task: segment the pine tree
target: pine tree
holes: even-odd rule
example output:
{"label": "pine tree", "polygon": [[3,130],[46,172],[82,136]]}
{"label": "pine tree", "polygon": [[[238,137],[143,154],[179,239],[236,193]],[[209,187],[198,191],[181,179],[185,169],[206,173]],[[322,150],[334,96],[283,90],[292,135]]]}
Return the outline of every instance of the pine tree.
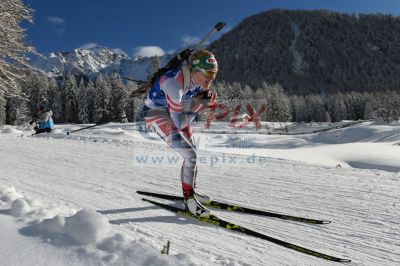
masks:
{"label": "pine tree", "polygon": [[399,121],[400,119],[400,95],[398,92],[392,91],[390,96],[391,100],[391,105],[390,110],[391,108],[391,113],[392,121]]}
{"label": "pine tree", "polygon": [[304,96],[292,96],[291,98],[290,96],[291,107],[293,120],[297,122],[310,122],[311,120],[306,101]]}
{"label": "pine tree", "polygon": [[250,86],[246,85],[245,84],[242,94],[243,99],[249,99],[254,100],[255,96],[255,93]]}
{"label": "pine tree", "polygon": [[24,6],[23,2],[20,0],[2,0],[0,3],[0,81],[0,98],[3,98],[7,96],[20,95],[20,90],[17,84],[17,80],[23,79],[23,74],[22,70],[31,68],[28,63],[25,54],[28,52],[34,52],[34,48],[25,44],[25,29],[19,25],[26,21],[32,22],[32,10]]}
{"label": "pine tree", "polygon": [[87,123],[89,122],[89,118],[88,101],[87,90],[85,86],[83,78],[82,77],[79,84],[78,93],[78,97],[77,101],[78,109],[78,113],[77,117],[78,121],[77,122],[82,124]]}
{"label": "pine tree", "polygon": [[[254,98],[254,102],[257,102],[257,106],[253,106],[258,109],[264,104],[268,110],[267,101],[266,91],[260,88],[259,88],[255,91],[254,95],[255,99]],[[267,111],[264,111],[261,115],[260,120],[265,121],[267,121]]]}
{"label": "pine tree", "polygon": [[[246,112],[245,107],[246,103],[244,102],[243,95],[243,90],[241,85],[237,82],[229,83],[230,84],[223,82],[219,82],[215,84],[214,88],[216,89],[218,96],[218,102],[219,102],[228,107],[232,110],[232,113],[236,108],[240,108],[241,112],[241,113]],[[226,118],[230,118],[228,115]]]}
{"label": "pine tree", "polygon": [[347,118],[347,109],[345,103],[343,94],[339,93],[338,94],[330,95],[326,98],[326,107],[332,122],[338,122],[343,120]]}
{"label": "pine tree", "polygon": [[380,100],[379,107],[376,112],[379,118],[380,118],[385,122],[389,123],[394,121],[398,121],[400,117],[400,100],[397,93],[395,92],[389,91],[379,92],[380,96]]}
{"label": "pine tree", "polygon": [[238,104],[240,104],[243,99],[243,89],[239,82],[233,82],[227,86],[227,88],[225,92],[227,99],[230,99],[231,106],[234,107]]}
{"label": "pine tree", "polygon": [[2,97],[0,97],[0,125],[4,125],[6,121],[6,100]]}
{"label": "pine tree", "polygon": [[290,104],[289,99],[286,95],[283,89],[279,84],[269,85],[264,83],[262,88],[266,91],[267,111],[267,121],[278,122],[290,121],[291,119]]}
{"label": "pine tree", "polygon": [[7,99],[7,106],[6,110],[7,118],[6,124],[17,125],[21,125],[26,123],[30,121],[31,119],[30,115],[30,111],[28,109],[27,100],[23,98],[16,95],[12,96]]}
{"label": "pine tree", "polygon": [[95,110],[95,105],[96,89],[92,81],[89,81],[86,88],[87,92],[87,98],[88,112],[89,122],[94,122]]}
{"label": "pine tree", "polygon": [[265,97],[261,96],[255,97],[255,94],[253,90],[247,85],[245,85],[244,88],[241,88],[241,98],[240,103],[243,114],[247,114],[248,112],[247,108],[246,107],[249,103],[255,110],[255,112],[257,112],[257,108],[262,104],[263,100],[265,100]]}
{"label": "pine tree", "polygon": [[347,119],[354,120],[365,119],[366,105],[366,100],[361,93],[355,92],[351,92],[350,94],[346,94],[346,99],[345,103],[348,111]]}
{"label": "pine tree", "polygon": [[63,122],[64,119],[62,115],[63,114],[62,110],[61,93],[60,88],[56,82],[54,78],[49,78],[48,81],[49,86],[48,89],[47,93],[47,97],[49,104],[48,104],[53,113],[53,119],[54,121]]}
{"label": "pine tree", "polygon": [[378,111],[380,109],[379,96],[375,93],[367,93],[366,96],[366,118],[368,119],[375,120],[379,120],[380,118]]}
{"label": "pine tree", "polygon": [[112,95],[111,100],[110,113],[110,117],[112,121],[121,121],[125,116],[126,118],[126,111],[128,103],[128,92],[126,88],[120,79],[117,79],[112,77],[108,80],[111,86]]}
{"label": "pine tree", "polygon": [[22,91],[29,97],[28,106],[32,117],[35,116],[39,105],[48,105],[48,89],[49,85],[48,82],[47,77],[40,73],[36,72],[31,72],[22,84]]}
{"label": "pine tree", "polygon": [[101,123],[105,122],[109,120],[110,111],[111,93],[111,87],[107,80],[100,75],[96,82],[96,93],[94,101],[94,113],[93,117],[95,123]]}
{"label": "pine tree", "polygon": [[308,108],[308,112],[310,120],[310,121],[307,122],[313,122],[311,121],[318,122],[323,122],[327,120],[327,114],[325,104],[321,96],[319,95],[308,95],[305,97],[306,105]]}
{"label": "pine tree", "polygon": [[78,105],[77,101],[78,93],[76,82],[76,80],[74,76],[70,74],[71,75],[67,75],[64,85],[62,91],[63,89],[64,101],[63,99],[64,105],[64,116],[65,122],[72,123],[76,123],[77,121]]}
{"label": "pine tree", "polygon": [[[126,114],[127,116],[129,121],[133,121],[142,120],[141,111],[144,105],[144,99],[142,99],[144,96],[140,97],[129,97],[129,99],[127,105],[127,110]],[[130,81],[129,81],[126,86],[128,90],[128,95],[129,95],[139,87],[137,83]]]}

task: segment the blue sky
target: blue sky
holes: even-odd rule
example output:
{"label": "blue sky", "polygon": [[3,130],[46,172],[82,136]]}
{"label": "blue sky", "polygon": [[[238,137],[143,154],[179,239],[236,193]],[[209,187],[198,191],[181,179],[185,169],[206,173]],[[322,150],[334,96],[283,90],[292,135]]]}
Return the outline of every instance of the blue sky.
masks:
{"label": "blue sky", "polygon": [[[323,9],[347,13],[378,13],[400,15],[400,0],[256,0],[145,0],[22,0],[25,4],[34,9],[34,24],[28,24],[27,41],[41,53],[46,54],[52,51],[68,51],[81,47],[89,47],[95,45],[100,45],[115,49],[120,49],[130,56],[140,53],[145,56],[154,53],[161,54],[165,52],[177,50],[197,41],[210,31],[217,22],[222,21],[227,23],[226,30],[233,28],[244,18],[273,8],[296,9]],[[214,39],[221,35],[215,34]]]}

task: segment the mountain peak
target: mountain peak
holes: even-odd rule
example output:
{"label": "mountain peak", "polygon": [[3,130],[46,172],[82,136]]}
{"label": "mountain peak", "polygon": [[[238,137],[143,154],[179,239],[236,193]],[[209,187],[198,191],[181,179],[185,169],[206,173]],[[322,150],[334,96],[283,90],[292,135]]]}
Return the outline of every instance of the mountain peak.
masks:
{"label": "mountain peak", "polygon": [[[69,73],[87,76],[93,78],[100,74],[107,74],[116,72],[121,75],[144,80],[152,73],[154,72],[153,59],[149,57],[131,58],[121,50],[108,48],[100,45],[77,48],[71,51],[58,51],[52,52],[45,58],[34,58],[32,61],[32,65],[52,75],[61,75]],[[167,54],[161,57],[161,65],[165,65],[172,56]]]}

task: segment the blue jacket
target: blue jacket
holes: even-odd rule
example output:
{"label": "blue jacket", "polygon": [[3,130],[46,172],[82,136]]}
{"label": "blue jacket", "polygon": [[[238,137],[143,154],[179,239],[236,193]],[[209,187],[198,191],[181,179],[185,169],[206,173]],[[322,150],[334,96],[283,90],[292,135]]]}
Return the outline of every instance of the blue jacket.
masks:
{"label": "blue jacket", "polygon": [[54,127],[54,123],[52,118],[52,114],[53,114],[51,110],[45,110],[43,113],[39,114],[39,117],[37,121],[38,121],[39,125],[39,129],[51,128],[52,130]]}

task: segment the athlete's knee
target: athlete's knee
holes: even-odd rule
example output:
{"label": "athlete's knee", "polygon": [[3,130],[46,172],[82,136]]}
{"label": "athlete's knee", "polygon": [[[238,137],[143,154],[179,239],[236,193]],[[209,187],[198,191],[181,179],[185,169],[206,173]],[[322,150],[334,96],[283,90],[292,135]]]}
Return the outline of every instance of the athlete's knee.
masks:
{"label": "athlete's knee", "polygon": [[188,152],[184,159],[184,164],[185,166],[193,168],[196,167],[197,163],[197,155],[196,151],[192,150],[189,154]]}
{"label": "athlete's knee", "polygon": [[198,164],[197,163],[197,153],[195,152],[194,151],[190,158],[190,162],[194,165]]}

